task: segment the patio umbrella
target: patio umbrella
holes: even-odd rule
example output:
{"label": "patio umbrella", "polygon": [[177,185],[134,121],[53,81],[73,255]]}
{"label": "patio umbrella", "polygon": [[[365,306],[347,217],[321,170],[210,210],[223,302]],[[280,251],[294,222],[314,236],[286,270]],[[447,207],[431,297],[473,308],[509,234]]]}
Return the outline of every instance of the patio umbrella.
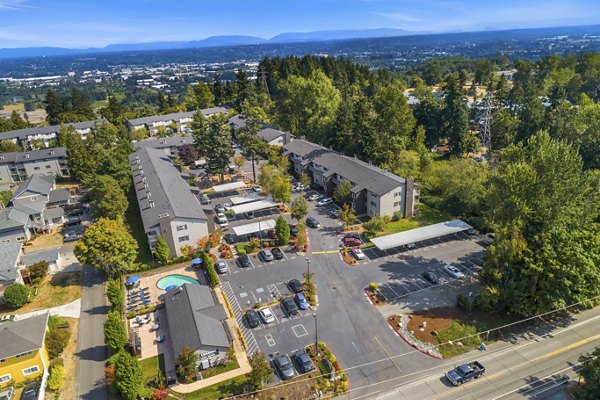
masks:
{"label": "patio umbrella", "polygon": [[201,258],[196,258],[192,259],[192,265],[196,266],[201,265],[203,261],[202,260]]}
{"label": "patio umbrella", "polygon": [[170,285],[166,287],[165,290],[167,292],[168,292],[172,290],[177,288],[179,286],[175,285]]}
{"label": "patio umbrella", "polygon": [[132,284],[136,282],[140,279],[140,276],[132,276],[128,278],[127,277],[126,283],[128,284]]}

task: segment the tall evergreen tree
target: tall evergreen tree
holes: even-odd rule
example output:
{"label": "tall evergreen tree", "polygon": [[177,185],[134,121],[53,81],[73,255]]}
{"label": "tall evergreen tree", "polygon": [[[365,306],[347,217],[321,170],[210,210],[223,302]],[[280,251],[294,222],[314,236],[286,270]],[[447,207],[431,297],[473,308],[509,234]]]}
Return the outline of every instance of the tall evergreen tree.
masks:
{"label": "tall evergreen tree", "polygon": [[61,120],[61,116],[64,111],[62,101],[53,89],[48,89],[45,100],[45,108],[47,115],[46,120],[52,125],[56,125],[60,124]]}
{"label": "tall evergreen tree", "polygon": [[223,115],[213,115],[203,124],[194,125],[193,129],[193,133],[196,149],[206,157],[206,171],[210,174],[219,174],[222,180],[224,174],[227,170],[230,158],[234,155],[234,150],[231,144],[231,127],[226,124],[227,117]]}
{"label": "tall evergreen tree", "polygon": [[447,137],[452,155],[462,155],[467,152],[474,150],[471,135],[469,131],[469,114],[465,99],[464,91],[459,78],[455,73],[448,78],[446,90],[445,104],[443,112],[443,116],[445,136]]}

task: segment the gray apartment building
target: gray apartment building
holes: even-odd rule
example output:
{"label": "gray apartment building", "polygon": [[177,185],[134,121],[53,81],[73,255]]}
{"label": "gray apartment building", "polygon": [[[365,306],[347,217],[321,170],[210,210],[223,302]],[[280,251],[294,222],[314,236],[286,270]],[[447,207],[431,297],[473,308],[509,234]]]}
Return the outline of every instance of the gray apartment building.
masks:
{"label": "gray apartment building", "polygon": [[189,246],[196,247],[199,239],[208,236],[209,232],[208,219],[196,197],[192,193],[188,185],[162,149],[143,148],[129,155],[134,185],[145,232],[147,236],[149,247],[153,249],[159,236],[163,237],[171,250],[170,257],[181,256],[181,246]]}
{"label": "gray apartment building", "polygon": [[192,136],[169,136],[164,138],[158,139],[148,139],[134,142],[133,147],[135,151],[139,150],[143,148],[159,149],[165,152],[169,156],[177,156],[178,148],[186,144],[193,144],[194,140]]}
{"label": "gray apartment building", "polygon": [[358,215],[383,215],[393,216],[395,212],[400,212],[404,218],[416,215],[419,198],[419,192],[413,180],[400,177],[357,159],[346,156],[316,144],[303,140],[294,140],[284,146],[284,154],[288,156],[295,174],[299,175],[303,172],[309,174],[315,184],[322,186],[327,194],[331,195],[335,189],[342,181],[347,180],[352,184],[351,194],[353,205]]}
{"label": "gray apartment building", "polygon": [[[138,129],[147,129],[151,136],[155,136],[160,128],[171,130],[171,133],[175,133],[175,131],[187,133],[191,131],[189,127],[197,111],[191,111],[189,112],[183,112],[145,117],[134,119],[130,119],[126,121],[128,129],[131,131]],[[227,109],[223,107],[214,107],[200,110],[201,114],[206,117],[221,113],[227,113]],[[172,126],[176,129],[171,129]]]}
{"label": "gray apartment building", "polygon": [[22,152],[0,153],[0,187],[23,181],[34,175],[51,175],[57,177],[69,176],[68,160],[65,146],[46,149]]}
{"label": "gray apartment building", "polygon": [[85,140],[89,134],[92,133],[97,125],[107,122],[103,120],[99,120],[97,121],[88,121],[76,123],[70,123],[62,125],[56,125],[44,127],[34,127],[10,131],[0,133],[0,140],[9,140],[27,150],[31,150],[32,146],[32,142],[37,142],[42,143],[45,147],[58,142],[59,137],[62,127],[67,127],[72,126],[76,132]]}

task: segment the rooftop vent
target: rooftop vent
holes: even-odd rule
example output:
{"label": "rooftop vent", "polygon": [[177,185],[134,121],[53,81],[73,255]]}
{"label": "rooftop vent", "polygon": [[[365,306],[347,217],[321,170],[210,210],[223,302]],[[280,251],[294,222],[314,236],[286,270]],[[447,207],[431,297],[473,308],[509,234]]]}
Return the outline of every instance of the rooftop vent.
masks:
{"label": "rooftop vent", "polygon": [[25,158],[30,158],[30,155],[29,154],[25,154],[24,157]]}
{"label": "rooftop vent", "polygon": [[150,208],[154,208],[155,205],[153,200],[150,200],[149,202],[149,206]]}

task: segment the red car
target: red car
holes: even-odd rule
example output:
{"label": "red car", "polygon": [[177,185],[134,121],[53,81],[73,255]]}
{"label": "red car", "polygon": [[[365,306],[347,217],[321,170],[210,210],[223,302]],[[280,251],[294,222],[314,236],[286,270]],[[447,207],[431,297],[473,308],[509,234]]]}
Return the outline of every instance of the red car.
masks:
{"label": "red car", "polygon": [[267,234],[270,239],[277,239],[276,231],[273,229],[272,229],[268,231]]}
{"label": "red car", "polygon": [[363,244],[361,240],[357,238],[353,237],[347,237],[343,239],[343,242],[344,246],[349,247],[361,246]]}

